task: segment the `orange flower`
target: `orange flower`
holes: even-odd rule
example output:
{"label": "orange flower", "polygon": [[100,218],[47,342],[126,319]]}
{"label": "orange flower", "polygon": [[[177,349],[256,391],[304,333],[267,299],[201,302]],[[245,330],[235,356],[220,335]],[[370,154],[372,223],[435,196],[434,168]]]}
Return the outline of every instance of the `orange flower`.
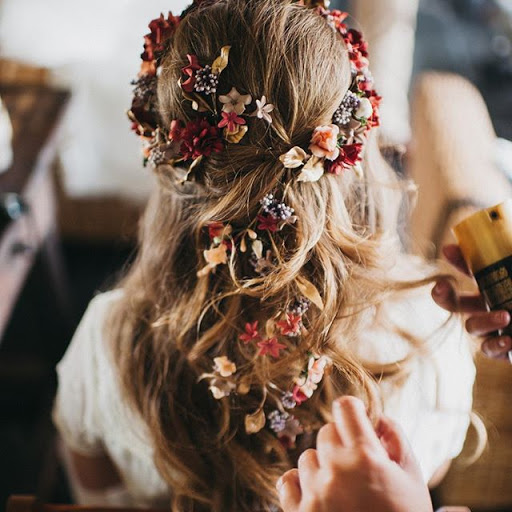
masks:
{"label": "orange flower", "polygon": [[313,155],[319,158],[326,158],[330,160],[333,160],[337,158],[339,154],[339,150],[337,146],[339,130],[339,127],[333,124],[324,126],[320,126],[316,128],[313,134],[309,148]]}

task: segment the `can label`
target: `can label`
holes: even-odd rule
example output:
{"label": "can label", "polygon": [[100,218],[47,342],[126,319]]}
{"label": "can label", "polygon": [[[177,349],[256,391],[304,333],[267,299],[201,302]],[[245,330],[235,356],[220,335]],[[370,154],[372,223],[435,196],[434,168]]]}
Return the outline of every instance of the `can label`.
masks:
{"label": "can label", "polygon": [[474,275],[480,290],[491,310],[503,309],[512,310],[512,256],[509,256],[483,269]]}

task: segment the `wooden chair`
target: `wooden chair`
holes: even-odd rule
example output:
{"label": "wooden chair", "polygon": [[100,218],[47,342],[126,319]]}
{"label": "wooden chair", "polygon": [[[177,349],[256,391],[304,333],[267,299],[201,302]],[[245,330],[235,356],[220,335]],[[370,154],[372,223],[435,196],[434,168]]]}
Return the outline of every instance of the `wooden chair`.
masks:
{"label": "wooden chair", "polygon": [[134,508],[109,507],[99,506],[88,506],[64,504],[46,504],[40,501],[37,497],[29,495],[11,495],[7,501],[6,512],[169,512],[164,509]]}

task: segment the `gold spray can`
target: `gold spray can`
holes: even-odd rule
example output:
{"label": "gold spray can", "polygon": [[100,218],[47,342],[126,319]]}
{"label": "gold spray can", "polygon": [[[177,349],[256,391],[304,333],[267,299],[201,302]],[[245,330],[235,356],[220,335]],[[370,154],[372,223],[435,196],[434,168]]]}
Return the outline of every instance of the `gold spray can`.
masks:
{"label": "gold spray can", "polygon": [[[468,266],[475,278],[479,288],[486,302],[491,310],[508,310],[512,312],[512,198],[498,205],[478,211],[455,226],[453,231]],[[507,327],[506,332],[512,333],[511,327]]]}

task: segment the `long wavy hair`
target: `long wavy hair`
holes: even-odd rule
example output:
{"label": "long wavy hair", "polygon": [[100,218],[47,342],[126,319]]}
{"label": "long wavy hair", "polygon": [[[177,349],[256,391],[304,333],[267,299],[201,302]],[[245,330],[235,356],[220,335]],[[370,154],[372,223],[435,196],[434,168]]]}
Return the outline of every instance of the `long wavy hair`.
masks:
{"label": "long wavy hair", "polygon": [[[140,229],[140,247],[135,261],[119,285],[125,293],[112,312],[108,335],[126,398],[147,424],[154,450],[155,464],[172,491],[172,511],[253,512],[279,505],[274,488],[278,477],[293,464],[295,454],[288,452],[268,429],[251,436],[244,431],[244,416],[254,411],[268,391],[267,403],[277,399],[268,383],[288,390],[311,351],[331,357],[334,365],[314,396],[293,411],[306,424],[319,426],[328,420],[332,398],[347,393],[362,396],[373,413],[381,407],[374,376],[391,377],[394,369],[363,364],[348,348],[356,342],[369,310],[375,311],[384,300],[427,281],[401,281],[390,278],[390,269],[402,256],[396,229],[405,189],[381,157],[374,136],[367,143],[363,165],[363,180],[350,171],[341,176],[326,175],[314,183],[300,183],[293,179],[294,170],[285,169],[277,157],[294,146],[306,147],[316,126],[328,124],[350,85],[351,76],[346,44],[319,14],[289,0],[220,0],[214,3],[207,2],[188,13],[177,29],[164,60],[159,82],[158,99],[163,122],[192,119],[195,114],[183,99],[178,82],[187,54],[196,54],[201,62],[212,62],[222,46],[231,45],[230,64],[222,74],[220,88],[232,86],[255,97],[265,96],[275,107],[272,125],[254,121],[242,142],[204,160],[190,183],[178,184],[173,167],[159,166],[156,170],[158,185],[148,204]],[[264,276],[248,277],[243,265],[235,260],[216,269],[216,273],[198,277],[197,272],[204,264],[205,228],[212,221],[228,222],[235,227],[245,227],[258,213],[262,197],[277,190],[295,211],[298,221],[283,234],[276,245],[281,263]],[[324,304],[323,311],[312,306],[303,319],[308,334],[276,360],[258,357],[238,340],[246,322],[273,318],[301,294],[297,283],[305,278],[318,288]],[[227,354],[250,385],[249,392],[215,400],[199,376],[211,370],[214,357]]]}

